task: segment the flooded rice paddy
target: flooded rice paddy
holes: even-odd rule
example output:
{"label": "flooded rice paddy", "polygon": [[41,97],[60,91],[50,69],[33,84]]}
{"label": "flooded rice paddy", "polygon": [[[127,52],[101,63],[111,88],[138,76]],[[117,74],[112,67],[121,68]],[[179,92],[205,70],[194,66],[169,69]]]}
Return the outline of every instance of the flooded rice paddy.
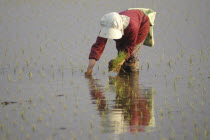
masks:
{"label": "flooded rice paddy", "polygon": [[[68,139],[77,140],[125,140],[129,139],[156,140],[206,140],[210,139],[210,53],[209,12],[210,4],[209,0],[186,0],[170,1],[162,0],[128,1],[122,0],[110,1],[92,0],[88,1],[64,0],[60,1],[56,0],[0,0],[0,140],[35,140],[40,139],[47,140]],[[97,36],[100,29],[99,20],[104,14],[114,11],[119,12],[131,7],[148,7],[157,12],[154,31],[155,35],[155,46],[151,48],[143,46],[140,51],[140,72],[127,75],[120,75],[108,72],[108,61],[116,56],[115,43],[109,39],[102,57],[96,64],[92,77],[85,77],[84,75],[88,62],[89,51]]]}

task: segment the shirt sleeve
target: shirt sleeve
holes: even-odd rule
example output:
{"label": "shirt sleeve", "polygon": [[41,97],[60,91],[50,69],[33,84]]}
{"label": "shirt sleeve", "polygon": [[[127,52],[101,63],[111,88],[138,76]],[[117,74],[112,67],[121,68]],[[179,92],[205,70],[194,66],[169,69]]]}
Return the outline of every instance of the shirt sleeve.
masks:
{"label": "shirt sleeve", "polygon": [[104,50],[105,46],[107,42],[107,40],[108,39],[104,38],[98,36],[95,43],[92,45],[91,50],[89,55],[89,59],[95,59],[97,62],[99,60]]}

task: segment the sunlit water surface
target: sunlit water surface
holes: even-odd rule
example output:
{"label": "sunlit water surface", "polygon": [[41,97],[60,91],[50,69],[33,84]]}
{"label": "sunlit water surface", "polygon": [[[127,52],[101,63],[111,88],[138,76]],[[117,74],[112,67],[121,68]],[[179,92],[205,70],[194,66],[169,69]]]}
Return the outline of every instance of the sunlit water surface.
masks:
{"label": "sunlit water surface", "polygon": [[[206,0],[169,1],[163,0],[132,1],[112,0],[105,1],[95,0],[87,1],[65,0],[61,1],[53,0],[0,0],[0,7],[0,131],[0,139],[19,140],[30,139],[34,140],[41,139],[74,139],[83,140],[91,139],[118,140],[135,139],[168,140],[184,139],[191,140],[210,139],[210,119],[210,62],[209,58],[210,52],[210,45],[208,28],[210,24],[209,15],[210,2]],[[89,77],[83,76],[87,66],[90,48],[97,36],[100,29],[99,21],[103,14],[114,11],[119,12],[130,7],[149,7],[157,12],[154,31],[155,37],[155,46],[151,48],[145,46],[140,49],[140,72],[127,75],[111,73],[108,72],[108,61],[116,56],[115,44],[113,40],[108,41],[104,53],[94,69],[93,75]]]}

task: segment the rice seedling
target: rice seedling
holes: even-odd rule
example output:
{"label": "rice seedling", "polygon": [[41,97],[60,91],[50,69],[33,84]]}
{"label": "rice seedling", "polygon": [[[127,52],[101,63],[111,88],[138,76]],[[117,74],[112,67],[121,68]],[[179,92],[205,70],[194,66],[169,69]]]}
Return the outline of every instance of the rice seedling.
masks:
{"label": "rice seedling", "polygon": [[72,137],[72,140],[77,140],[77,138],[74,134]]}
{"label": "rice seedling", "polygon": [[74,116],[76,116],[78,112],[77,112],[76,108],[73,112]]}
{"label": "rice seedling", "polygon": [[174,86],[175,92],[177,89],[177,82],[175,81],[177,81],[175,77],[174,82]]}
{"label": "rice seedling", "polygon": [[20,87],[19,85],[17,90],[19,94],[20,92],[21,94],[22,89],[21,85]]}
{"label": "rice seedling", "polygon": [[172,66],[171,63],[172,61],[171,56],[170,58],[167,64],[168,64],[168,65],[171,70]]}
{"label": "rice seedling", "polygon": [[23,71],[21,70],[19,70],[18,73],[18,79],[21,80],[22,80]]}
{"label": "rice seedling", "polygon": [[11,74],[9,73],[8,72],[7,77],[8,82],[12,82],[13,81],[11,77]]}
{"label": "rice seedling", "polygon": [[5,119],[8,120],[8,113],[5,114]]}
{"label": "rice seedling", "polygon": [[24,48],[21,48],[22,55],[24,56],[25,52]]}
{"label": "rice seedling", "polygon": [[64,110],[67,110],[67,105],[65,103],[64,108]]}
{"label": "rice seedling", "polygon": [[194,83],[192,82],[195,80],[195,76],[194,78],[191,74],[188,79],[188,86],[191,87],[192,87]]}
{"label": "rice seedling", "polygon": [[6,58],[8,51],[8,49],[6,48],[4,48],[4,55]]}
{"label": "rice seedling", "polygon": [[30,72],[28,73],[29,79],[30,80],[32,80],[32,76],[33,76],[32,72]]}
{"label": "rice seedling", "polygon": [[39,122],[42,122],[43,120],[42,114],[41,116],[40,114],[37,118],[38,123]]}
{"label": "rice seedling", "polygon": [[147,72],[149,70],[150,66],[149,62],[147,62]]}
{"label": "rice seedling", "polygon": [[90,120],[90,128],[92,131],[93,127],[93,122],[94,121]]}
{"label": "rice seedling", "polygon": [[40,74],[43,79],[45,78],[45,74],[42,70],[40,73]]}
{"label": "rice seedling", "polygon": [[25,111],[24,109],[21,113],[21,117],[24,121],[25,117]]}
{"label": "rice seedling", "polygon": [[42,113],[44,114],[48,111],[45,109],[46,108],[42,109]]}
{"label": "rice seedling", "polygon": [[195,55],[190,55],[190,57],[189,61],[192,66],[193,63],[193,56]]}
{"label": "rice seedling", "polygon": [[204,139],[208,139],[209,133],[209,131],[205,129],[203,133],[204,133]]}
{"label": "rice seedling", "polygon": [[40,97],[40,101],[43,101],[44,100],[44,96],[42,95],[38,96]]}
{"label": "rice seedling", "polygon": [[[56,121],[53,115],[57,115],[57,107],[55,108],[54,100],[59,99],[54,95],[51,99],[47,99],[47,93],[54,92],[59,93],[61,89],[65,96],[65,101],[73,100],[73,106],[65,104],[64,102],[58,105],[64,110],[60,112],[63,121],[66,121],[65,112],[67,113],[71,110],[77,112],[77,115],[71,114],[73,116],[67,117],[70,122],[73,122],[73,126],[77,125],[81,125],[81,131],[77,131],[71,128],[71,134],[70,139],[80,139],[90,133],[89,137],[86,139],[97,139],[97,136],[101,137],[106,131],[107,138],[113,139],[112,133],[107,132],[113,128],[108,128],[109,130],[102,128],[105,131],[101,131],[96,135],[95,131],[99,131],[93,128],[101,128],[100,122],[96,121],[101,116],[107,117],[105,112],[91,114],[95,119],[91,118],[90,122],[84,123],[71,121],[75,119],[83,120],[83,113],[88,114],[90,108],[79,110],[89,105],[85,94],[81,96],[77,93],[84,89],[87,90],[81,75],[84,71],[87,65],[82,61],[83,57],[76,63],[74,55],[70,56],[72,52],[71,47],[76,45],[79,46],[88,45],[92,43],[91,38],[86,35],[80,43],[76,36],[71,37],[77,41],[72,41],[72,39],[66,39],[58,40],[66,35],[64,31],[60,38],[55,34],[54,34],[57,30],[43,24],[55,19],[51,17],[50,10],[45,14],[39,6],[41,5],[47,9],[45,5],[46,2],[40,3],[34,2],[18,1],[14,2],[10,1],[4,1],[2,8],[9,6],[13,9],[13,5],[17,6],[21,4],[24,12],[25,4],[29,4],[30,9],[28,13],[23,13],[24,17],[18,13],[19,17],[15,17],[16,24],[33,23],[40,23],[39,20],[49,16],[48,21],[42,20],[43,27],[34,32],[28,33],[28,37],[30,41],[22,43],[18,49],[11,50],[7,45],[2,53],[2,57],[6,56],[5,60],[11,53],[15,54],[12,58],[21,63],[16,66],[8,60],[8,65],[6,61],[0,62],[0,69],[7,68],[7,70],[3,75],[7,81],[13,82],[2,90],[2,98],[4,98],[4,92],[8,93],[8,97],[18,98],[23,95],[29,96],[34,99],[33,104],[27,104],[31,111],[39,108],[47,103],[50,111],[49,114],[47,108],[41,108],[41,113],[47,116],[46,118]],[[164,58],[172,53],[168,49],[176,50],[166,46],[163,50],[159,50],[157,54],[162,54],[157,61],[145,61],[144,65],[141,65],[141,71],[143,71],[144,67],[147,73],[141,72],[141,78],[142,84],[146,86],[155,85],[159,79],[163,78],[163,81],[159,82],[157,93],[162,93],[154,95],[157,101],[163,98],[163,103],[159,102],[154,105],[160,107],[159,114],[155,116],[160,125],[155,126],[156,132],[149,132],[148,134],[144,132],[135,132],[136,136],[130,135],[130,133],[122,133],[119,138],[130,138],[130,137],[138,139],[141,134],[142,139],[151,139],[156,136],[163,140],[170,139],[187,139],[192,136],[193,139],[193,133],[197,133],[194,139],[209,138],[208,128],[204,126],[203,130],[198,130],[203,126],[198,120],[197,109],[201,109],[205,112],[207,107],[208,87],[204,85],[206,78],[210,77],[209,73],[205,76],[206,72],[205,68],[208,68],[208,52],[204,48],[200,49],[200,54],[194,52],[194,55],[190,54],[193,51],[189,51],[188,42],[183,38],[185,42],[181,42],[181,38],[174,36],[178,39],[176,44],[179,54],[174,58],[173,54],[170,59],[165,61]],[[103,94],[108,97],[106,101],[113,104],[115,101],[115,92],[109,84],[103,86]],[[21,134],[23,139],[26,139],[28,132],[28,138],[33,139],[38,135],[42,138],[40,135],[39,129],[36,123],[31,123],[31,131],[36,133],[31,134],[31,132],[26,129],[24,133]],[[17,44],[19,45],[22,33],[14,34],[14,41],[10,38],[6,40],[1,36],[2,40],[1,45],[5,43],[9,46]],[[60,5],[55,2],[50,2],[50,7],[56,9],[53,13],[57,14],[56,11],[60,11],[60,13],[69,9],[69,5],[61,4]],[[60,134],[57,130],[52,130],[52,136],[47,136],[48,139],[59,138],[64,139],[68,137],[68,133],[64,133]],[[196,127],[194,132],[189,132],[188,127],[191,117],[192,114],[196,121]],[[99,64],[98,69],[103,72],[98,75],[105,79],[108,73],[104,67]],[[64,20],[65,24],[59,21],[59,25],[64,25],[63,29],[69,25],[73,26],[75,22],[71,23],[66,22],[65,18],[69,19],[67,15],[60,19],[60,21]],[[165,25],[169,28],[173,26],[174,17],[166,18]],[[36,48],[37,57],[32,56],[33,59],[28,59],[28,49],[34,50]],[[86,3],[84,4],[88,6],[87,10],[80,10],[79,15],[82,17],[84,11],[88,12],[90,17],[91,11],[90,4]],[[192,25],[189,21],[191,18],[190,11],[187,15],[186,10],[182,13],[187,17],[189,29]],[[75,47],[80,54],[88,55],[85,50],[86,48]],[[21,105],[18,102],[18,106],[12,106],[17,112],[19,107],[25,106],[23,110],[26,108],[24,98]],[[174,24],[178,31],[172,31],[172,34],[180,32],[180,26],[175,21]],[[8,130],[4,128],[0,137],[0,139],[5,137]],[[30,117],[27,121],[22,121],[21,128],[31,122]],[[182,134],[177,131],[179,123],[181,123],[183,132]],[[132,91],[132,87],[130,89],[132,96],[137,96],[139,92]],[[103,64],[107,64],[110,55],[106,55]],[[10,24],[8,24],[3,31],[10,32]],[[173,74],[181,74],[180,79],[176,77],[171,79],[169,78],[173,77]],[[41,97],[39,94],[35,95],[34,92],[37,93],[43,92],[46,96]],[[118,88],[119,95],[122,96],[123,88]],[[174,106],[178,105],[178,112],[174,113]],[[71,3],[71,4],[83,6],[81,2]],[[20,125],[14,121],[12,121],[15,128]],[[112,109],[112,105],[106,104],[106,108]],[[180,114],[181,122],[175,121]],[[24,57],[25,63],[19,60],[20,57]],[[27,49],[21,46],[28,44],[30,45]],[[178,66],[183,67],[184,70],[180,72]],[[6,16],[2,16],[0,21],[4,21]],[[55,55],[51,52],[55,50],[59,52]],[[197,78],[196,70],[199,70],[199,78]],[[6,17],[12,21],[11,14]],[[52,25],[58,25],[58,21],[56,20]],[[151,59],[158,58],[155,53]],[[97,99],[96,101],[99,105],[102,100]],[[162,42],[168,43],[168,39],[164,39]],[[201,94],[204,99],[200,100],[199,93]],[[51,128],[51,122],[48,122],[48,128]],[[174,12],[174,10],[169,10],[165,10],[170,13]],[[166,62],[166,67],[163,67],[162,62]],[[169,102],[174,95],[174,102]],[[144,113],[140,113],[140,118],[143,118]],[[59,68],[59,72],[56,71],[57,63]],[[31,81],[26,84],[26,82],[28,77]],[[186,61],[190,65],[183,66]],[[16,74],[19,81],[15,82]],[[62,59],[64,56],[66,60],[62,63]],[[0,110],[3,114],[6,108]],[[9,133],[10,136],[14,136],[15,133]],[[199,61],[200,56],[200,63],[198,66],[196,61]],[[123,82],[122,86],[130,86],[124,83]],[[64,7],[60,10],[55,8],[59,7]],[[37,87],[37,83],[44,86]],[[39,69],[37,74],[34,68]],[[203,35],[207,37],[207,33],[202,33]],[[34,40],[31,38],[35,38],[36,43],[33,44]],[[103,119],[104,122],[109,123],[106,119]],[[181,6],[179,11],[182,11],[183,6]],[[201,38],[202,42],[204,43],[205,39]],[[194,87],[201,89],[196,91]],[[80,75],[75,79],[75,77],[76,74]],[[93,133],[89,132],[92,127]],[[81,25],[81,29],[83,29],[83,22]],[[163,45],[160,40],[159,45]],[[46,65],[49,61],[51,65]],[[154,64],[158,62],[158,67]],[[34,74],[30,77],[30,72]],[[149,92],[144,94],[149,96]],[[115,106],[120,108],[120,104]],[[10,116],[8,116],[8,121],[10,121]],[[196,19],[195,24],[199,23]],[[86,28],[88,31],[93,29]],[[44,50],[50,50],[46,53]],[[148,110],[149,106],[144,108]],[[34,115],[36,120],[38,116]],[[4,139],[10,139],[9,136]],[[66,67],[69,72],[65,71]],[[199,118],[203,115],[200,113]],[[79,22],[80,18],[76,18]],[[170,24],[166,22],[170,20]],[[66,47],[66,43],[68,44],[68,48]],[[172,42],[170,46],[174,46]],[[68,65],[64,65],[67,61]],[[195,104],[197,100],[199,104]],[[208,120],[204,123],[208,124]],[[37,102],[37,97],[38,95],[38,105]],[[129,100],[126,105],[129,105]],[[28,113],[23,116],[28,116]],[[19,122],[18,117],[16,122]],[[98,2],[95,3],[100,6]],[[163,33],[157,32],[161,35]],[[167,84],[163,86],[160,84]],[[12,95],[17,92],[15,96]],[[173,14],[176,15],[177,11]],[[111,114],[109,111],[108,116]],[[152,5],[156,7],[158,5]],[[25,36],[25,30],[23,34]],[[188,36],[190,40],[192,38]],[[39,46],[37,48],[33,46]],[[189,75],[186,79],[186,75]],[[127,98],[124,95],[123,98]],[[32,120],[34,119],[32,114]],[[60,54],[63,55],[61,58]]]}
{"label": "rice seedling", "polygon": [[26,60],[26,65],[28,68],[30,64],[28,60]]}
{"label": "rice seedling", "polygon": [[163,119],[164,114],[162,108],[160,111],[160,120],[164,120]]}
{"label": "rice seedling", "polygon": [[26,134],[26,138],[27,140],[31,139],[31,137],[29,133]]}
{"label": "rice seedling", "polygon": [[182,59],[183,57],[185,52],[182,48],[181,53],[180,55]]}
{"label": "rice seedling", "polygon": [[4,124],[0,123],[0,128],[2,132],[4,128]]}
{"label": "rice seedling", "polygon": [[34,133],[37,129],[35,124],[32,124],[32,130]]}
{"label": "rice seedling", "polygon": [[6,93],[9,94],[10,92],[8,87],[6,87]]}

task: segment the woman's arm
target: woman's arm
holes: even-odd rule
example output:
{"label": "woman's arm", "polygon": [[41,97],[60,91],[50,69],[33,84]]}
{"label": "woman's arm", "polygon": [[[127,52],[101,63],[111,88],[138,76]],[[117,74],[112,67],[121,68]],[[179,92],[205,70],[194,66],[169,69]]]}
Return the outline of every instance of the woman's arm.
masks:
{"label": "woman's arm", "polygon": [[85,75],[88,75],[86,76],[91,75],[92,75],[92,70],[96,62],[96,60],[94,59],[89,59],[89,63],[87,68],[87,72],[86,70]]}

